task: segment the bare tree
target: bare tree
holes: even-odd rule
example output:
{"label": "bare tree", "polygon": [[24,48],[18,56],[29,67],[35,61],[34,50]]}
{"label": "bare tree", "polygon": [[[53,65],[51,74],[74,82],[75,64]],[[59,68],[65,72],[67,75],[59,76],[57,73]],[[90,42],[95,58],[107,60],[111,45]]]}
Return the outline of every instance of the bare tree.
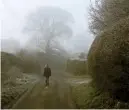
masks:
{"label": "bare tree", "polygon": [[68,12],[60,8],[54,7],[42,7],[38,9],[34,12],[28,15],[28,17],[25,28],[24,27],[24,32],[25,32],[30,35],[35,37],[32,39],[38,38],[37,44],[38,44],[40,48],[42,48],[40,43],[44,43],[43,42],[39,42],[43,40],[45,43],[45,49],[46,51],[50,48],[52,41],[59,37],[68,37],[72,36],[72,29],[70,27],[70,23],[73,23],[73,19],[72,15]]}
{"label": "bare tree", "polygon": [[100,34],[104,29],[106,29],[110,28],[113,24],[117,22],[121,19],[124,18],[129,15],[129,0],[95,0],[95,5],[92,5],[91,3],[90,12],[90,17],[89,26],[92,33],[96,35]]}

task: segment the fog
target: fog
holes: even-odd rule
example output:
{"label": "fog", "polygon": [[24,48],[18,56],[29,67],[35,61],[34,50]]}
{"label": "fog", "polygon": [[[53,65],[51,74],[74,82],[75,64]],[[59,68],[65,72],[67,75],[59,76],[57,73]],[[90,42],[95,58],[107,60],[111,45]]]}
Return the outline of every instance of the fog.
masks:
{"label": "fog", "polygon": [[[88,26],[88,14],[90,2],[90,0],[2,0],[1,3],[1,13],[0,17],[2,20],[1,35],[3,49],[10,50],[10,48],[13,48],[15,50],[13,47],[17,47],[17,49],[21,47],[22,48],[27,45],[29,45],[26,43],[30,42],[30,40],[32,36],[26,34],[22,31],[25,25],[27,17],[27,15],[33,12],[40,7],[45,7],[49,6],[49,7],[53,6],[55,7],[59,7],[71,13],[74,19],[74,23],[71,26],[71,27],[73,31],[73,35],[68,38],[58,38],[60,45],[66,49],[69,52],[75,53],[84,51],[87,52],[93,40],[93,38],[89,31]],[[11,46],[7,44],[9,44],[9,41],[7,42],[7,40],[9,40],[12,39],[10,42],[15,46]],[[16,45],[15,45],[14,45],[17,41]],[[32,47],[32,46],[33,45],[29,46]]]}

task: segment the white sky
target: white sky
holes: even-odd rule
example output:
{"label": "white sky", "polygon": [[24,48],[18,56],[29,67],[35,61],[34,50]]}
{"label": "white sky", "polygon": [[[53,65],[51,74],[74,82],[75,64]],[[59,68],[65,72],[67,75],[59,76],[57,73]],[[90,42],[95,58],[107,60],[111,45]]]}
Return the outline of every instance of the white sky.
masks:
{"label": "white sky", "polygon": [[76,35],[77,32],[77,34],[85,31],[86,36],[84,37],[73,37],[66,41],[64,41],[64,46],[69,50],[73,50],[73,52],[76,48],[76,51],[83,50],[87,50],[92,42],[93,41],[93,37],[89,34],[88,25],[88,9],[90,2],[90,0],[0,0],[0,14],[1,12],[0,18],[2,21],[2,25],[0,29],[2,39],[3,38],[14,38],[18,40],[21,44],[24,44],[25,42],[29,37],[23,34],[22,33],[21,31],[24,25],[25,21],[26,15],[34,10],[39,7],[44,6],[57,6],[71,12],[75,20],[74,31]]}

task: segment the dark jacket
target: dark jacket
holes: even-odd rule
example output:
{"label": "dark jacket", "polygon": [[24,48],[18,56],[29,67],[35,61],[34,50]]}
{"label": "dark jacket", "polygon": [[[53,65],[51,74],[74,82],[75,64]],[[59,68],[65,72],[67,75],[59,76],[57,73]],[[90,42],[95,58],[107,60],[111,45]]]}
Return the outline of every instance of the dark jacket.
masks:
{"label": "dark jacket", "polygon": [[50,77],[51,75],[51,69],[49,67],[45,67],[47,68],[44,68],[44,76],[46,77]]}

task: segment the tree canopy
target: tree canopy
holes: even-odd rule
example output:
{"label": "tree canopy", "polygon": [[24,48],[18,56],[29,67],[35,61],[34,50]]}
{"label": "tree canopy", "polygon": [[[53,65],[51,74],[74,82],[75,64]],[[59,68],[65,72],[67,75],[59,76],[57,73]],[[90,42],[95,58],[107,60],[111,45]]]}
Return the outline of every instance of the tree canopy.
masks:
{"label": "tree canopy", "polygon": [[[71,22],[72,24],[74,20],[72,14],[60,8],[54,7],[40,7],[40,8],[28,15],[28,16],[25,28],[24,27],[24,32],[34,37],[33,38],[33,39],[37,38],[37,44],[41,46],[40,43],[44,43],[43,42],[39,42],[43,40],[45,44],[46,45],[45,47],[46,51],[50,46],[53,40],[57,39],[59,37],[68,37],[72,36],[72,30],[70,26]],[[43,47],[39,47],[41,48]]]}

